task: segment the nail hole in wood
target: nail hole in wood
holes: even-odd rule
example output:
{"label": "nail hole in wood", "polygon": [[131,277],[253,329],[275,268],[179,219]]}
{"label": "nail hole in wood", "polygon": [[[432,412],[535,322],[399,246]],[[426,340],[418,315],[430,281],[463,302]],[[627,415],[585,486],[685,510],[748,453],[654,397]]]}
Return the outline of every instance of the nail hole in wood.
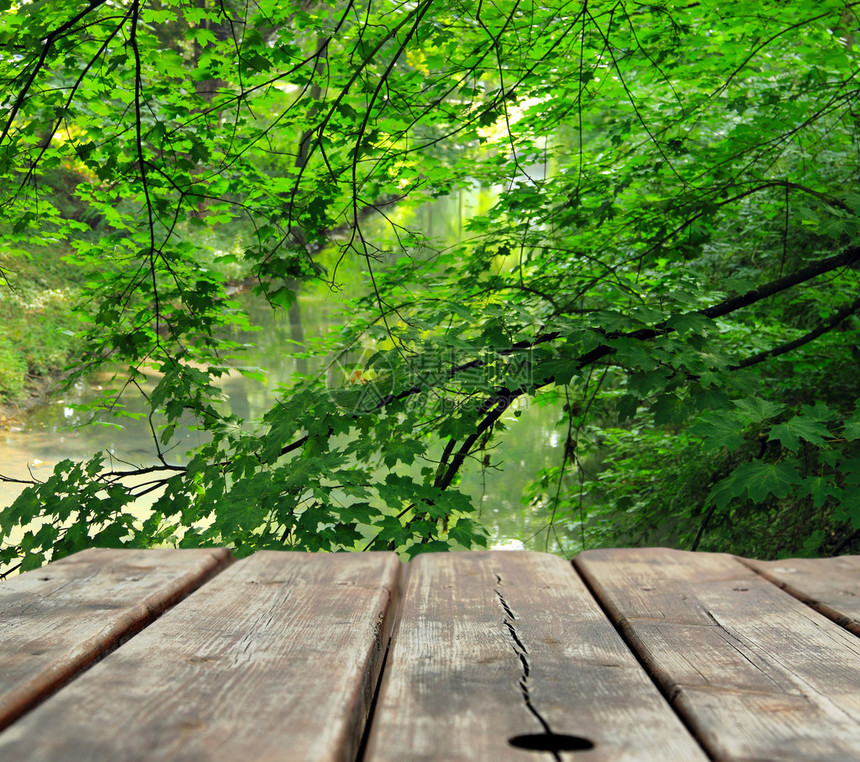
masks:
{"label": "nail hole in wood", "polygon": [[594,743],[586,738],[571,735],[551,733],[529,734],[515,736],[509,739],[509,744],[514,747],[527,750],[547,752],[582,751],[594,748]]}

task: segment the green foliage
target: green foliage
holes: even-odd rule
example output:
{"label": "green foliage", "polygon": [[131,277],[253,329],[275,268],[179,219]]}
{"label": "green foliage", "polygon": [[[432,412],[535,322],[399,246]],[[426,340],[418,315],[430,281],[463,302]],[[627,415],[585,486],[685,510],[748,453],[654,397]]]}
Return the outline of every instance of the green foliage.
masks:
{"label": "green foliage", "polygon": [[8,346],[2,346],[0,350],[0,397],[11,397],[20,395],[24,391],[27,367],[20,355]]}
{"label": "green foliage", "polygon": [[[85,465],[65,463],[0,515],[4,563],[30,565],[88,544],[230,544],[241,554],[260,548],[331,550],[392,547],[408,554],[485,542],[473,505],[456,488],[462,470],[477,462],[487,468],[515,401],[562,396],[563,463],[536,477],[529,500],[553,522],[578,526],[578,543],[663,542],[765,555],[840,551],[858,546],[857,413],[859,223],[855,9],[835,0],[746,4],[551,3],[525,15],[514,2],[317,5],[281,0],[75,2],[11,4],[0,16],[0,194],[10,247],[40,235],[75,249],[74,263],[89,275],[82,289],[84,349],[69,382],[102,367],[114,368],[128,383],[107,391],[101,407],[120,412],[123,395],[137,389],[148,397],[153,435],[151,462],[127,467],[97,455]],[[313,376],[296,379],[261,421],[243,421],[228,411],[220,385],[243,348],[229,337],[249,320],[227,292],[226,279],[249,279],[274,309],[290,309],[297,284],[318,280],[338,288],[344,273],[357,273],[365,288],[319,354],[342,366],[363,347],[364,357],[335,388]],[[495,201],[471,218],[457,241],[431,241],[408,220],[424,202],[475,185],[495,189]],[[170,450],[179,429],[199,429],[201,444],[181,459]]]}
{"label": "green foliage", "polygon": [[35,377],[47,377],[65,367],[74,348],[74,333],[81,325],[72,312],[74,285],[80,278],[80,272],[62,262],[62,252],[48,252],[40,246],[28,246],[29,250],[12,250],[0,251],[0,271],[4,274],[6,288],[0,291],[0,391],[0,400],[15,399],[28,391],[28,382]]}

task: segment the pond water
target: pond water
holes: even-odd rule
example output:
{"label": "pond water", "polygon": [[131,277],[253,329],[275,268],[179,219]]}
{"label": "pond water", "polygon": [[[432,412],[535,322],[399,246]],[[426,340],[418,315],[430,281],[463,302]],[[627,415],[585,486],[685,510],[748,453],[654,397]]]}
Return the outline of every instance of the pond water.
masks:
{"label": "pond water", "polygon": [[[516,418],[510,410],[505,421],[510,429],[492,454],[493,469],[482,474],[476,463],[465,469],[460,488],[472,498],[489,533],[493,548],[553,549],[554,542],[546,543],[548,517],[546,509],[523,506],[521,499],[525,486],[539,469],[560,463],[562,439],[555,425],[560,413],[556,406],[524,405]],[[151,463],[151,435],[146,420],[123,419],[121,428],[100,425],[77,428],[84,416],[73,405],[91,400],[103,386],[111,384],[108,373],[89,378],[63,396],[33,410],[18,426],[0,434],[0,473],[15,478],[47,478],[56,463],[64,458],[83,459],[100,450],[140,465]],[[293,372],[310,370],[290,354],[299,342],[323,335],[336,322],[340,304],[334,296],[318,291],[302,294],[290,315],[282,310],[273,313],[263,301],[248,294],[241,295],[244,305],[261,329],[242,338],[251,345],[243,364],[267,368],[265,383],[234,373],[223,379],[222,387],[234,413],[250,420],[261,417],[276,399],[275,388],[289,382]],[[435,213],[426,212],[424,228],[442,225],[443,231],[429,231],[446,240],[461,235],[462,219],[477,202],[467,192],[435,203]],[[21,489],[14,484],[0,483],[0,507],[10,504]],[[196,444],[194,432],[186,432],[171,457]],[[128,409],[144,409],[129,397]]]}

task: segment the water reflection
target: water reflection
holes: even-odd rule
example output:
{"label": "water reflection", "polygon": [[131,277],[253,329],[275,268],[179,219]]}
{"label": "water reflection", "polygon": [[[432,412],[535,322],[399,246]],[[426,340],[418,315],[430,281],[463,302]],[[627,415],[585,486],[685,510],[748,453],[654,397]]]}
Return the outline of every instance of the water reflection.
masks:
{"label": "water reflection", "polygon": [[[503,420],[509,429],[491,455],[491,468],[483,472],[478,462],[470,462],[464,467],[459,488],[470,496],[490,534],[492,547],[554,549],[553,544],[546,545],[547,510],[523,506],[521,497],[529,481],[540,469],[560,463],[562,443],[555,427],[559,414],[558,406],[525,405],[516,418],[512,409]],[[112,380],[103,373],[80,383],[62,398],[35,410],[18,429],[0,433],[0,472],[15,478],[46,478],[60,459],[86,459],[99,449],[123,460],[143,465],[153,463],[151,430],[147,419],[123,418],[120,425],[92,425],[76,429],[88,414],[76,410],[73,405],[89,402]],[[259,331],[236,338],[250,345],[241,363],[266,369],[266,381],[258,381],[233,371],[220,381],[231,411],[245,420],[259,419],[275,401],[277,387],[288,384],[295,373],[322,372],[322,359],[295,357],[295,351],[301,343],[323,336],[330,326],[340,324],[341,302],[333,294],[320,291],[302,294],[292,310],[272,310],[262,299],[246,294],[239,297]],[[422,218],[402,221],[409,224],[419,223],[428,235],[444,242],[460,238],[464,218],[487,207],[491,200],[472,189],[406,213]],[[201,434],[192,430],[180,431],[168,457],[179,462],[183,453],[200,442]],[[0,483],[0,506],[9,505],[21,489],[16,484]],[[144,412],[143,399],[130,396],[124,401],[130,413]]]}
{"label": "water reflection", "polygon": [[[557,464],[561,456],[560,439],[554,426],[559,414],[556,406],[540,407],[529,405],[521,408],[519,418],[510,412],[504,422],[510,429],[491,453],[491,468],[483,473],[478,463],[465,465],[459,488],[469,495],[479,509],[481,522],[487,527],[494,547],[522,547],[522,541],[543,529],[547,521],[546,511],[530,509],[521,504],[521,496],[529,481],[539,469]],[[76,429],[70,428],[83,422],[84,414],[72,408],[71,403],[84,403],[93,399],[107,378],[98,377],[77,386],[64,397],[35,410],[18,430],[6,431],[0,438],[0,461],[3,473],[16,478],[47,478],[58,461],[68,458],[75,460],[88,458],[94,451],[103,450],[120,459],[143,465],[152,463],[152,440],[148,422],[144,419],[124,419],[121,427],[98,425]],[[298,367],[296,359],[283,350],[290,335],[287,315],[275,314],[268,324],[255,334],[255,347],[249,351],[248,364],[269,364],[269,375],[265,383],[233,373],[224,379],[223,388],[232,412],[250,420],[261,417],[275,400],[275,387],[287,383]],[[306,329],[313,322],[318,331],[331,316],[331,308],[315,297],[301,299],[302,313],[310,316]],[[181,454],[201,442],[201,433],[185,429],[172,446],[171,460],[181,460]],[[0,483],[0,505],[8,505],[21,490],[16,484]],[[143,412],[143,399],[131,397],[125,402],[130,412]],[[543,535],[525,543],[527,547],[543,550],[545,546]]]}

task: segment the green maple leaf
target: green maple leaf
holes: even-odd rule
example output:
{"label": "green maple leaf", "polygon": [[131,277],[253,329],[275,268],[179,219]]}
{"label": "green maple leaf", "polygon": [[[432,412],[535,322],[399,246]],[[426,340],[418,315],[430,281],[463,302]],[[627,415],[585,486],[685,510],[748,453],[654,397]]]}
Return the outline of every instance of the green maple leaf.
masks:
{"label": "green maple leaf", "polygon": [[756,460],[738,467],[734,473],[737,487],[745,489],[749,498],[756,502],[763,501],[770,493],[779,498],[784,498],[790,493],[793,486],[801,483],[801,479],[797,471],[790,462],[782,461],[771,463]]}
{"label": "green maple leaf", "polygon": [[845,421],[845,426],[844,437],[849,440],[853,440],[860,439],[860,408],[857,408],[851,417]]}
{"label": "green maple leaf", "polygon": [[744,399],[734,400],[733,403],[741,414],[745,417],[748,423],[756,422],[776,416],[783,410],[785,406],[780,404],[771,402],[757,397],[750,397]]}
{"label": "green maple leaf", "polygon": [[814,419],[805,415],[795,417],[772,428],[769,436],[768,441],[779,441],[781,445],[793,452],[797,452],[801,438],[818,446],[828,446],[824,437],[829,437],[830,433],[826,426]]}
{"label": "green maple leaf", "polygon": [[730,451],[734,450],[743,443],[743,433],[745,425],[737,416],[729,412],[720,412],[718,413],[709,413],[699,417],[698,421],[691,427],[690,432],[695,435],[703,437],[703,445],[706,450],[714,450],[726,446]]}
{"label": "green maple leaf", "polygon": [[828,496],[841,497],[842,490],[834,486],[828,477],[824,476],[813,476],[805,479],[803,485],[804,490],[809,494],[816,508],[822,507]]}

